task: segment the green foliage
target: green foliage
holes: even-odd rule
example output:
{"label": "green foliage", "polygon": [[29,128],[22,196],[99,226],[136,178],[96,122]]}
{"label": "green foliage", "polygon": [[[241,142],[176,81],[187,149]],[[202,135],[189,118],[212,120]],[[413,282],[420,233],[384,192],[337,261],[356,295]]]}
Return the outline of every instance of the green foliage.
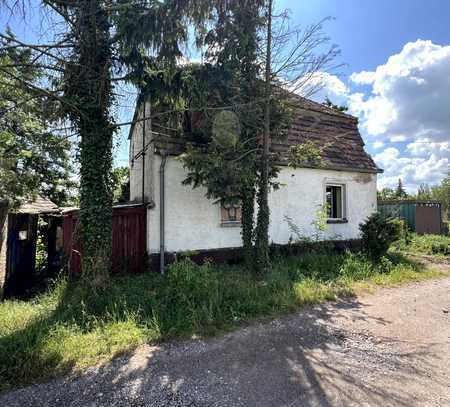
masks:
{"label": "green foliage", "polygon": [[332,102],[328,96],[326,96],[325,100],[323,103],[324,105],[340,112],[346,112],[348,111],[348,107],[344,105],[337,105]]}
{"label": "green foliage", "polygon": [[402,222],[398,219],[384,215],[378,212],[376,212],[369,216],[367,220],[359,225],[362,241],[363,249],[368,256],[373,259],[379,259],[387,253],[392,243],[396,242],[400,239],[402,231]]}
{"label": "green foliage", "polygon": [[339,273],[342,277],[346,279],[350,279],[361,280],[370,278],[374,274],[375,270],[372,263],[368,262],[366,258],[362,256],[349,253],[345,258],[339,268]]}
{"label": "green foliage", "polygon": [[95,286],[102,286],[108,277],[112,238],[112,187],[111,182],[113,122],[110,112],[114,99],[111,78],[112,50],[109,17],[100,1],[86,0],[68,8],[76,14],[77,28],[72,30],[76,45],[66,65],[63,81],[65,99],[70,101],[70,105],[64,105],[66,115],[75,126],[80,137],[79,150],[80,172],[80,217],[83,252],[82,262],[83,276]]}
{"label": "green foliage", "polygon": [[289,165],[294,168],[304,167],[305,166],[320,167],[324,165],[319,148],[311,141],[305,142],[291,147],[290,152]]}
{"label": "green foliage", "polygon": [[116,203],[124,203],[129,201],[130,191],[129,167],[117,167],[112,170],[112,180],[113,202]]}
{"label": "green foliage", "polygon": [[447,176],[442,180],[440,184],[435,186],[431,187],[432,194],[432,198],[438,200],[442,202],[443,215],[445,219],[450,220],[450,171]]}
{"label": "green foliage", "polygon": [[246,188],[248,189],[243,189],[241,203],[242,201],[242,230],[241,230],[243,245],[243,251],[244,263],[246,266],[247,270],[252,270],[253,266],[254,258],[253,242],[254,226],[254,207],[255,197],[256,193],[254,188]]}
{"label": "green foliage", "polygon": [[195,265],[188,260],[172,265],[166,278],[154,273],[111,278],[106,290],[97,292],[80,282],[59,281],[46,293],[28,302],[8,300],[0,304],[0,388],[5,389],[62,374],[100,362],[131,349],[142,343],[153,343],[175,337],[208,334],[230,328],[256,317],[294,311],[300,306],[335,299],[339,296],[354,294],[354,287],[363,284],[395,285],[400,283],[438,276],[438,274],[398,256],[372,263],[362,256],[349,254],[311,253],[296,257],[287,257],[273,261],[271,271],[261,280],[243,271],[241,266],[229,266]]}
{"label": "green foliage", "polygon": [[438,235],[420,235],[410,233],[408,241],[400,240],[398,246],[400,250],[409,252],[417,254],[434,255],[441,256],[450,256],[450,236]]}
{"label": "green foliage", "polygon": [[296,244],[299,244],[311,242],[319,243],[325,239],[325,232],[328,228],[327,220],[328,216],[327,204],[316,205],[318,206],[314,214],[314,219],[310,222],[314,230],[313,239],[312,239],[300,230],[300,228],[296,225],[291,217],[285,216],[284,218],[288,225],[289,229],[291,233],[290,241]]}
{"label": "green foliage", "polygon": [[168,272],[167,281],[160,294],[167,299],[164,303],[162,308],[158,308],[158,315],[161,323],[169,335],[173,332],[179,332],[200,331],[212,323],[219,311],[220,299],[218,285],[218,275],[213,271],[213,267],[208,263],[198,266],[188,259],[171,265]]}
{"label": "green foliage", "polygon": [[[111,152],[114,127],[112,112],[116,94],[113,90],[113,74],[120,74],[126,80],[139,88],[145,96],[149,93],[171,95],[170,89],[177,89],[173,73],[176,61],[182,56],[182,47],[188,40],[188,27],[200,29],[211,15],[212,5],[208,2],[168,0],[163,2],[155,0],[125,3],[121,2],[112,3],[96,0],[84,0],[73,2],[49,1],[44,2],[57,16],[58,24],[64,28],[55,35],[54,42],[42,52],[36,52],[30,65],[44,66],[46,75],[37,86],[31,85],[36,93],[52,101],[58,101],[58,117],[67,120],[80,138],[78,159],[80,163],[80,216],[83,247],[83,275],[93,282],[106,280],[111,247],[111,223],[113,195],[111,181],[112,156]],[[29,159],[31,152],[23,148],[23,160]],[[163,92],[153,86],[157,83],[164,85]],[[2,180],[14,172],[2,173]],[[8,180],[8,185],[14,185],[14,180]],[[92,273],[100,279],[88,277]],[[16,7],[20,2],[14,2],[11,7]],[[19,46],[13,41],[13,49]],[[33,178],[33,186],[39,182]],[[43,65],[44,56],[48,58]]]}
{"label": "green foliage", "polygon": [[396,187],[395,194],[396,198],[402,199],[408,197],[408,195],[404,188],[403,183],[401,179],[399,179],[398,182],[397,189]]}
{"label": "green foliage", "polygon": [[397,198],[395,192],[395,190],[391,188],[386,187],[381,190],[382,191],[377,191],[377,198],[380,200],[392,200]]}
{"label": "green foliage", "polygon": [[262,174],[260,181],[257,196],[258,209],[257,218],[257,223],[255,231],[255,260],[256,266],[255,270],[259,276],[268,272],[270,264],[269,249],[270,251],[269,238],[270,210],[268,202],[268,180],[264,180],[265,176]]}
{"label": "green foliage", "polygon": [[421,183],[423,184],[420,184],[417,192],[417,199],[422,200],[428,200],[432,199],[432,191],[429,185],[425,183]]}
{"label": "green foliage", "polygon": [[54,106],[50,104],[41,96],[29,88],[23,85],[22,79],[32,84],[39,82],[43,70],[20,67],[31,63],[32,53],[15,51],[7,53],[0,53],[0,199],[8,200],[11,205],[17,205],[26,200],[32,200],[38,195],[48,198],[58,205],[67,204],[71,197],[71,191],[76,185],[72,178],[72,169],[70,165],[69,154],[71,145],[68,139],[59,134],[50,132],[47,128],[52,120]]}
{"label": "green foliage", "polygon": [[47,257],[48,259],[47,249],[48,243],[46,238],[47,236],[46,231],[48,227],[48,223],[43,217],[39,217],[38,220],[37,236],[36,249],[36,263],[35,267],[38,274],[45,270],[47,266]]}
{"label": "green foliage", "polygon": [[314,240],[317,242],[325,239],[324,234],[328,227],[327,221],[328,217],[328,204],[322,204],[317,206],[315,213],[315,217],[311,223],[315,231],[314,236]]}

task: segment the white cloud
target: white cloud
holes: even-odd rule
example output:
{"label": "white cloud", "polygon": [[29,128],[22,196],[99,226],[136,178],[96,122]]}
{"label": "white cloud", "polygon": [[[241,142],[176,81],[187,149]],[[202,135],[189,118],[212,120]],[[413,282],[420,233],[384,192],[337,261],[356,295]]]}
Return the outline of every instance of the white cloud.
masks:
{"label": "white cloud", "polygon": [[[449,171],[450,153],[450,45],[444,46],[434,44],[430,41],[418,40],[406,44],[399,53],[391,56],[374,70],[352,73],[348,85],[336,76],[322,72],[317,74],[310,82],[310,86],[320,86],[320,90],[313,96],[314,101],[323,102],[327,95],[333,103],[347,105],[350,113],[358,117],[360,121],[360,130],[367,143],[375,150],[380,151],[374,157],[377,164],[386,171],[379,178],[379,186],[396,186],[399,177],[410,191],[415,191],[419,183],[426,182],[432,184],[439,182]],[[359,85],[365,85],[356,92],[352,88]]]}
{"label": "white cloud", "polygon": [[349,89],[345,84],[338,76],[325,72],[318,72],[303,82],[300,78],[300,80],[288,87],[298,94],[306,96],[320,103],[324,102],[327,96],[332,102],[336,104],[341,104],[346,103],[349,96]]}
{"label": "white cloud", "polygon": [[[416,192],[419,184],[423,183],[436,184],[442,179],[442,174],[445,174],[449,169],[449,158],[432,152],[428,156],[416,157],[411,157],[403,156],[397,148],[389,147],[382,152],[373,156],[376,163],[385,170],[385,174],[379,178],[379,188],[388,187],[394,187],[397,183],[400,177],[407,190],[411,192]],[[417,144],[410,148],[412,149],[416,148]]]}
{"label": "white cloud", "polygon": [[378,149],[383,147],[384,146],[384,142],[382,141],[375,141],[372,145],[374,149]]}
{"label": "white cloud", "polygon": [[450,155],[450,142],[438,142],[436,143],[426,139],[418,140],[408,144],[407,149],[412,156],[421,156],[433,154],[442,158]]}
{"label": "white cloud", "polygon": [[443,141],[450,138],[450,115],[447,110],[450,103],[450,46],[443,46],[434,44],[430,41],[417,40],[416,42],[406,44],[400,53],[390,57],[385,64],[379,66],[372,72],[365,71],[352,74],[351,79],[354,83],[372,84],[372,93],[366,98],[360,97],[350,101],[350,109],[362,117],[362,122],[369,135],[384,137],[397,136],[402,136],[406,139],[428,138],[437,141]]}
{"label": "white cloud", "polygon": [[390,141],[393,143],[398,142],[405,142],[407,139],[408,138],[404,135],[395,135],[390,137]]}
{"label": "white cloud", "polygon": [[420,182],[437,183],[449,171],[450,153],[450,46],[435,45],[430,41],[418,40],[406,44],[400,52],[389,57],[385,64],[380,65],[373,71],[364,71],[351,74],[350,81],[357,85],[369,85],[370,93],[349,93],[348,98],[350,112],[360,118],[361,129],[366,138],[376,139],[371,143],[375,150],[392,143],[409,142],[404,149],[389,147],[374,156],[376,163],[386,171],[380,178],[379,186],[395,186],[399,177],[403,179],[405,185],[411,190],[415,190]]}
{"label": "white cloud", "polygon": [[350,80],[356,83],[361,84],[371,84],[374,82],[376,74],[375,72],[374,72],[363,71],[358,73],[354,73],[350,76]]}

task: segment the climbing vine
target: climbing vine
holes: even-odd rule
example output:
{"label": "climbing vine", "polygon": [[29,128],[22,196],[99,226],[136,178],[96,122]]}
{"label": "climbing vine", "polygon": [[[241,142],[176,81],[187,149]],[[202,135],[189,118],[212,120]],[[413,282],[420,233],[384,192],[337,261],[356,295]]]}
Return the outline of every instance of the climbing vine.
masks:
{"label": "climbing vine", "polygon": [[71,101],[71,107],[67,114],[76,127],[80,136],[79,150],[80,172],[80,217],[83,248],[83,276],[96,286],[103,286],[109,272],[112,237],[112,187],[111,183],[113,120],[110,115],[110,108],[114,100],[111,83],[111,71],[112,57],[110,39],[110,28],[107,15],[98,0],[81,0],[77,6],[77,28],[73,34],[78,37],[64,77],[65,97]]}

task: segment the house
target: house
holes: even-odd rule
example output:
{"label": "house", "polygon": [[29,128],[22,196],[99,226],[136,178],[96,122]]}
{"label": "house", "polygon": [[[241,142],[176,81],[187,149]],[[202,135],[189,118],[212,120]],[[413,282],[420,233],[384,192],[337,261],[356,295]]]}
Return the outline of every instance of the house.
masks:
{"label": "house", "polygon": [[[315,232],[312,222],[317,218],[317,209],[327,203],[328,227],[322,238],[344,240],[359,239],[359,224],[378,208],[376,195],[377,175],[381,171],[364,149],[364,143],[359,132],[357,119],[349,115],[297,96],[294,103],[295,117],[285,140],[272,142],[270,147],[273,152],[279,153],[281,169],[278,178],[282,188],[270,192],[269,201],[271,214],[270,241],[276,244],[287,244],[293,236],[292,225],[296,226],[302,235],[311,237]],[[161,252],[173,253],[187,251],[199,251],[212,256],[241,247],[240,208],[231,206],[224,207],[205,198],[205,189],[182,185],[187,173],[177,156],[184,151],[183,137],[163,133],[155,124],[151,133],[151,120],[139,120],[143,117],[151,117],[149,103],[138,105],[135,114],[135,119],[129,135],[130,185],[130,200],[147,202],[147,248],[150,256],[156,257]],[[318,167],[309,166],[294,169],[286,164],[292,146],[309,141],[321,149],[322,164]]]}

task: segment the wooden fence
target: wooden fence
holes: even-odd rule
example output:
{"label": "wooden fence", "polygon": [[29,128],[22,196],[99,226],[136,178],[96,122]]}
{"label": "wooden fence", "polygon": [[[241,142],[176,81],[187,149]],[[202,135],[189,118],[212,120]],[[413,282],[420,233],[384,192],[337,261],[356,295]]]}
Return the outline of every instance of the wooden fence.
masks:
{"label": "wooden fence", "polygon": [[[135,273],[144,271],[147,264],[146,239],[146,214],[147,210],[144,205],[122,205],[113,208],[112,231],[112,273]],[[64,215],[63,229],[64,251],[68,264],[69,274],[77,274],[81,273],[82,248],[79,237],[80,233],[79,228],[79,211],[75,210]]]}

